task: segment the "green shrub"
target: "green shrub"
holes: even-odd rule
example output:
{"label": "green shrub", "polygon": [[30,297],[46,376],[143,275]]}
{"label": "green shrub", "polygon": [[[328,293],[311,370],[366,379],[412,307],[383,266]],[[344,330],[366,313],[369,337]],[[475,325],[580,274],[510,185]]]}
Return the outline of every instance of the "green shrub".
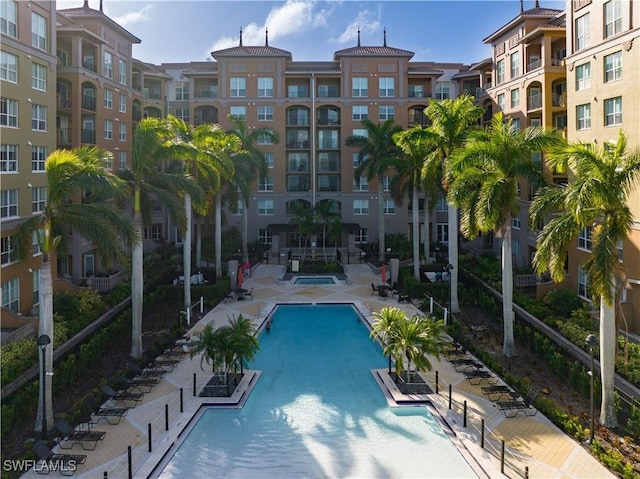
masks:
{"label": "green shrub", "polygon": [[626,429],[635,441],[640,441],[640,407],[633,406],[631,410],[631,414],[627,421],[627,427]]}
{"label": "green shrub", "polygon": [[567,318],[569,318],[574,310],[582,308],[583,302],[573,291],[561,289],[555,289],[547,292],[544,297],[543,302],[546,305],[552,310],[554,314]]}

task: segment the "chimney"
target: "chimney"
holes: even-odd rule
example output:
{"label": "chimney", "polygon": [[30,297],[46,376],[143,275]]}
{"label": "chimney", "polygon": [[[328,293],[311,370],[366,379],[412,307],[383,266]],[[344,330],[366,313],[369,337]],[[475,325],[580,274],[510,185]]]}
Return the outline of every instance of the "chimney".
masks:
{"label": "chimney", "polygon": [[385,47],[387,46],[386,35],[386,26],[383,31],[383,46]]}
{"label": "chimney", "polygon": [[83,8],[89,8],[88,0],[84,0]]}
{"label": "chimney", "polygon": [[357,46],[359,47],[361,46],[360,37],[360,30],[358,26],[357,35]]}
{"label": "chimney", "polygon": [[265,46],[267,47],[269,46],[268,41],[268,28],[266,28],[265,33]]}
{"label": "chimney", "polygon": [[240,29],[239,46],[241,47],[243,46],[242,33],[242,28]]}
{"label": "chimney", "polygon": [[539,4],[539,0],[535,0],[535,8],[539,8],[540,7]]}
{"label": "chimney", "polygon": [[524,12],[523,11],[523,0],[520,0],[520,13]]}
{"label": "chimney", "polygon": [[100,0],[99,9],[100,12],[103,12],[103,0]]}

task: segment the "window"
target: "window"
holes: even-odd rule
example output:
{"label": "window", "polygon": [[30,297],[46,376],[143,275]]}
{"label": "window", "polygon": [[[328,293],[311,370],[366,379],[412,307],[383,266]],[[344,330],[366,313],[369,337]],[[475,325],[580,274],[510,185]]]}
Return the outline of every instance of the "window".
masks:
{"label": "window", "polygon": [[269,77],[259,77],[258,80],[258,97],[273,97],[273,78]]}
{"label": "window", "polygon": [[0,172],[4,173],[11,172],[18,172],[18,145],[12,145],[2,144],[0,147]]}
{"label": "window", "polygon": [[445,99],[450,99],[450,83],[446,81],[435,81],[435,98],[440,100]]}
{"label": "window", "polygon": [[515,229],[520,230],[521,228],[521,222],[520,217],[517,216],[512,218],[512,227]]}
{"label": "window", "polygon": [[591,235],[592,233],[592,227],[584,227],[580,232],[578,236],[578,248],[584,250],[591,251],[592,245]]}
{"label": "window", "polygon": [[258,200],[258,215],[261,216],[274,215],[274,201],[272,200]]}
{"label": "window", "polygon": [[187,108],[175,108],[174,115],[175,117],[180,119],[184,121],[185,123],[189,123],[190,121],[190,116],[189,109]]}
{"label": "window", "polygon": [[360,166],[361,162],[360,157],[360,153],[358,152],[354,153],[352,153],[352,164],[354,168],[356,168]]}
{"label": "window", "polygon": [[395,97],[394,79],[393,77],[379,77],[379,97]]}
{"label": "window", "polygon": [[583,90],[591,87],[591,75],[590,62],[580,65],[576,66],[576,90]]}
{"label": "window", "polygon": [[368,130],[363,128],[357,128],[352,130],[352,136],[358,136],[366,138],[368,137]]}
{"label": "window", "polygon": [[246,79],[241,77],[230,77],[230,97],[246,97]]}
{"label": "window", "polygon": [[113,121],[107,118],[104,122],[104,138],[109,140],[113,139]]}
{"label": "window", "polygon": [[264,153],[265,162],[265,166],[268,168],[274,168],[274,153],[272,152],[268,152]]}
{"label": "window", "polygon": [[258,191],[261,192],[270,192],[274,191],[274,178],[272,177],[263,177],[265,178],[260,178],[258,184]]}
{"label": "window", "polygon": [[0,98],[0,125],[4,126],[13,127],[18,127],[18,101],[6,98]]}
{"label": "window", "polygon": [[621,32],[622,30],[622,0],[610,0],[604,4],[604,38],[608,38]]}
{"label": "window", "polygon": [[497,84],[502,84],[505,80],[505,63],[504,59],[497,61],[497,67],[496,65],[497,71]]}
{"label": "window", "polygon": [[244,106],[231,106],[230,109],[230,115],[235,118],[239,120],[245,120],[246,118],[246,107]]}
{"label": "window", "polygon": [[112,155],[108,155],[104,157],[102,161],[103,161],[104,168],[110,171],[114,170],[113,169],[113,159]]}
{"label": "window", "polygon": [[34,187],[30,190],[32,190],[32,213],[36,213],[44,211],[46,205],[47,193],[47,187]]}
{"label": "window", "polygon": [[126,141],[127,137],[127,127],[126,123],[121,122],[119,125],[119,141]]}
{"label": "window", "polygon": [[126,113],[127,109],[127,106],[126,95],[122,94],[119,94],[119,112]]}
{"label": "window", "polygon": [[435,206],[436,211],[448,211],[448,205],[446,199],[447,198],[443,196],[439,196],[437,199],[436,204],[436,208]]}
{"label": "window", "polygon": [[32,172],[45,172],[45,163],[47,155],[47,148],[42,146],[32,146],[31,154]]}
{"label": "window", "polygon": [[9,218],[18,216],[18,189],[13,189],[11,190],[4,190],[0,191],[0,218]]}
{"label": "window", "polygon": [[161,223],[152,223],[150,229],[145,228],[144,233],[145,239],[157,240],[161,240],[162,238],[162,233],[163,229]]}
{"label": "window", "polygon": [[365,77],[353,77],[352,80],[352,97],[368,97],[368,79]]}
{"label": "window", "polygon": [[273,244],[273,240],[272,233],[270,232],[266,229],[259,229],[258,236],[258,242],[267,245],[271,245]]}
{"label": "window", "polygon": [[262,145],[269,145],[273,144],[273,131],[269,129],[269,132],[263,132],[258,135],[257,140],[257,144]]}
{"label": "window", "polygon": [[392,199],[384,199],[383,211],[385,215],[394,215],[395,213],[395,201]]}
{"label": "window", "polygon": [[178,82],[175,86],[175,95],[177,101],[184,101],[189,100],[190,96],[189,83],[187,82]]}
{"label": "window", "polygon": [[622,125],[622,97],[616,97],[614,98],[604,100],[605,118],[604,122],[605,126]]}
{"label": "window", "polygon": [[104,92],[104,107],[110,109],[114,108],[113,107],[113,91],[109,89],[105,89]]}
{"label": "window", "polygon": [[231,212],[234,215],[242,215],[244,210],[244,200],[240,199],[238,199],[236,203],[236,210]]}
{"label": "window", "polygon": [[519,107],[520,103],[520,100],[519,89],[513,89],[515,90],[511,90],[510,95],[511,93],[511,108],[515,108]]}
{"label": "window", "polygon": [[587,129],[591,128],[591,119],[590,104],[576,105],[577,129],[580,130]]}
{"label": "window", "polygon": [[9,236],[1,237],[1,254],[0,254],[2,266],[10,264],[16,261],[15,254],[14,242],[13,237]]}
{"label": "window", "polygon": [[361,228],[355,233],[354,238],[355,243],[367,243],[369,240],[368,233],[368,229],[366,228]]}
{"label": "window", "polygon": [[622,240],[618,240],[616,245],[618,261],[622,263],[623,261],[623,242]]}
{"label": "window", "polygon": [[590,290],[587,276],[583,269],[579,265],[578,270],[578,296],[583,297],[581,298],[589,299],[590,294]]}
{"label": "window", "polygon": [[395,117],[395,107],[391,105],[381,105],[379,108],[379,118],[382,122],[388,119],[394,119]]}
{"label": "window", "polygon": [[[520,118],[511,118],[511,120],[512,126],[515,132],[519,131],[521,127],[521,122]],[[534,121],[532,118],[532,122]]]}
{"label": "window", "polygon": [[590,44],[590,17],[589,12],[581,17],[577,18],[575,21],[575,45],[576,51],[580,50],[589,46]]}
{"label": "window", "polygon": [[32,13],[32,46],[41,50],[47,50],[47,22],[45,18],[33,12]]}
{"label": "window", "polygon": [[104,76],[108,77],[109,78],[113,78],[113,54],[109,52],[104,52],[103,71]]}
{"label": "window", "polygon": [[36,63],[32,63],[32,88],[41,91],[46,91],[46,82],[47,68],[40,64]]}
{"label": "window", "polygon": [[125,170],[128,168],[127,159],[127,152],[119,152],[118,157],[118,165],[120,170]]}
{"label": "window", "polygon": [[439,242],[443,243],[447,243],[449,238],[448,229],[448,223],[437,223],[436,226],[436,241]]}
{"label": "window", "polygon": [[511,54],[510,61],[510,67],[511,71],[510,71],[512,79],[518,77],[520,74],[520,53],[518,52],[514,52]]}
{"label": "window", "polygon": [[8,281],[2,285],[2,307],[11,310],[15,312],[19,312],[19,299],[20,295],[19,288],[19,281],[18,277]]}
{"label": "window", "polygon": [[47,107],[43,105],[32,105],[32,130],[41,131],[47,131]]}
{"label": "window", "polygon": [[355,120],[360,120],[367,119],[368,115],[368,106],[366,105],[355,105],[353,106],[352,107],[352,119]]}
{"label": "window", "polygon": [[500,111],[504,111],[505,107],[505,95],[504,93],[500,93],[497,97],[497,102],[498,108]]}
{"label": "window", "polygon": [[383,187],[383,191],[388,192],[390,189],[390,183],[391,177],[386,175],[382,177]]}
{"label": "window", "polygon": [[32,275],[32,301],[34,306],[39,304],[39,285],[40,269],[34,269]]}
{"label": "window", "polygon": [[13,0],[2,0],[0,3],[0,32],[8,35],[17,38],[17,2]]}
{"label": "window", "polygon": [[358,178],[354,178],[353,181],[353,191],[369,191],[369,188],[368,181],[367,177],[361,176]]}
{"label": "window", "polygon": [[18,57],[14,55],[7,52],[2,51],[0,55],[0,79],[6,81],[13,83],[17,83],[18,79],[17,71]]}
{"label": "window", "polygon": [[353,214],[356,215],[368,215],[369,213],[369,200],[353,200]]}
{"label": "window", "polygon": [[604,56],[604,66],[605,74],[604,81],[609,82],[622,79],[622,52],[621,51],[608,55]]}
{"label": "window", "polygon": [[262,105],[264,106],[258,106],[258,120],[261,121],[269,121],[274,119],[274,107],[272,106],[266,106]]}
{"label": "window", "polygon": [[125,85],[127,84],[127,68],[125,60],[121,59],[119,59],[119,83]]}

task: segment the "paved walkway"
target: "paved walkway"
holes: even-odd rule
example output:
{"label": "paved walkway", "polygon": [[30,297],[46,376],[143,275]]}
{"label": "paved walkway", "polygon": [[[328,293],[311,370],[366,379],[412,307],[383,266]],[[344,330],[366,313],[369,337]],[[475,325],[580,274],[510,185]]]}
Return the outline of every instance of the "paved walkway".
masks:
{"label": "paved walkway", "polygon": [[[439,392],[428,396],[430,410],[441,419],[451,438],[481,478],[524,477],[526,467],[530,478],[611,478],[615,477],[586,451],[584,447],[563,433],[540,413],[532,417],[520,415],[508,419],[481,391],[481,385],[472,385],[449,362],[432,359],[434,370],[423,376],[435,391],[435,371],[439,374]],[[87,455],[86,462],[77,468],[76,478],[128,478],[128,445],[130,449],[133,478],[154,477],[156,466],[197,415],[202,405],[211,403],[212,399],[193,396],[194,382],[198,391],[210,377],[209,368],[201,369],[199,356],[190,360],[188,354],[151,391],[144,395],[144,399],[114,426],[101,422],[92,429],[107,431],[105,439],[99,443],[94,451],[85,451],[78,445],[60,452]],[[240,314],[253,319],[257,328],[263,327],[268,314],[277,303],[326,302],[353,303],[367,320],[371,321],[371,314],[386,306],[397,306],[410,315],[421,312],[411,303],[399,304],[395,298],[380,298],[372,294],[371,283],[379,283],[379,278],[368,265],[346,265],[349,281],[336,285],[297,286],[280,280],[285,266],[261,265],[255,268],[251,277],[245,279],[244,288],[253,289],[254,300],[223,302],[208,313],[191,329],[190,334],[202,329],[206,324],[223,325],[231,316]],[[245,374],[243,389],[251,389],[258,379],[259,371]],[[503,474],[500,467],[501,441],[505,443],[505,464]],[[485,421],[485,448],[480,447],[481,418]],[[237,395],[227,401],[236,408],[241,406],[241,398]],[[392,382],[384,392],[389,399],[394,396]],[[41,477],[32,470],[22,477]],[[467,413],[466,428],[463,414],[465,401]],[[450,384],[452,391],[451,403],[448,390]]]}

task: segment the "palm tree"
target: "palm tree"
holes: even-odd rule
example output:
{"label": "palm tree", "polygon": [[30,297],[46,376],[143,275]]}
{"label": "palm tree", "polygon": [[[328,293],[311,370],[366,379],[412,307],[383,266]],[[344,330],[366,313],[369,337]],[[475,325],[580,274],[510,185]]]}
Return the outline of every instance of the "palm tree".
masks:
{"label": "palm tree", "polygon": [[[475,105],[475,100],[470,95],[463,95],[455,99],[447,99],[439,101],[430,101],[424,112],[432,123],[428,130],[434,135],[437,148],[431,160],[439,162],[443,171],[447,170],[450,156],[462,145],[471,124],[475,124],[482,116],[484,111],[481,107]],[[449,271],[451,289],[450,293],[451,303],[450,308],[453,313],[460,312],[457,293],[458,277],[458,213],[456,207],[449,203],[448,212],[448,253],[449,263],[454,267]],[[446,175],[442,175],[444,180],[443,187],[446,193],[449,185],[446,180]],[[432,161],[425,163],[433,168]]]}
{"label": "palm tree", "polygon": [[118,175],[128,183],[132,200],[133,222],[138,237],[132,248],[132,274],[131,278],[132,296],[132,338],[131,355],[135,358],[142,356],[143,250],[142,238],[144,226],[150,226],[153,201],[157,199],[164,207],[172,221],[184,232],[185,212],[180,192],[192,191],[194,182],[181,171],[174,173],[165,171],[166,164],[175,160],[171,143],[173,133],[168,123],[164,120],[150,117],[139,122],[135,131],[132,146],[132,169],[119,170]]}
{"label": "palm tree", "polygon": [[617,330],[614,305],[617,278],[624,282],[624,272],[618,260],[617,245],[629,236],[633,222],[633,216],[629,206],[633,189],[640,185],[640,150],[627,150],[627,139],[621,129],[616,143],[601,147],[590,144],[576,143],[570,144],[552,154],[548,161],[550,167],[562,171],[568,169],[575,175],[568,185],[549,187],[540,190],[531,207],[531,222],[538,225],[552,212],[552,218],[541,231],[533,264],[540,273],[548,270],[555,281],[563,280],[565,259],[569,246],[584,228],[592,227],[592,251],[582,266],[587,276],[592,296],[600,305],[600,360],[602,395],[600,422],[608,427],[617,427],[614,392],[615,358]]}
{"label": "palm tree", "polygon": [[432,365],[427,355],[435,355],[438,360],[441,353],[447,343],[443,319],[435,321],[414,314],[410,318],[404,317],[397,324],[392,339],[393,348],[396,352],[396,372],[398,377],[402,376],[405,371],[403,357],[407,359],[407,369],[410,370],[412,362],[416,371],[429,371],[433,369]]}
{"label": "palm tree", "polygon": [[329,199],[328,200],[324,200],[317,203],[314,208],[314,218],[322,223],[323,254],[325,262],[327,262],[326,249],[326,240],[330,226],[341,219],[341,213],[336,209],[337,203],[335,200]]}
{"label": "palm tree", "polygon": [[[123,195],[126,185],[105,168],[105,161],[110,157],[109,153],[94,147],[82,147],[71,150],[57,150],[48,157],[45,164],[47,179],[47,201],[44,209],[40,214],[34,215],[20,225],[15,234],[17,258],[21,260],[31,255],[34,239],[42,255],[42,264],[39,277],[39,335],[47,335],[51,340],[51,346],[46,346],[44,364],[46,371],[52,371],[54,338],[53,319],[53,284],[51,258],[58,252],[66,251],[69,228],[94,244],[97,252],[105,263],[113,259],[122,260],[127,257],[122,246],[132,244],[135,240],[135,233],[130,220],[110,202],[106,201],[110,198],[115,199]],[[41,371],[39,402],[35,429],[41,432],[44,415],[48,427],[53,425],[51,381],[46,381],[45,399],[43,403],[43,379]],[[82,201],[76,201],[84,193]]]}
{"label": "palm tree", "polygon": [[561,140],[557,133],[540,127],[532,127],[520,130],[500,112],[495,114],[487,128],[470,132],[463,147],[457,151],[449,161],[448,178],[449,184],[448,201],[461,210],[461,231],[467,238],[474,239],[478,233],[495,232],[502,235],[502,281],[504,332],[503,354],[508,357],[516,355],[513,331],[513,276],[512,253],[512,221],[520,212],[518,189],[520,183],[542,184],[546,182],[541,162],[533,160],[532,156],[557,145]]}
{"label": "palm tree", "polygon": [[372,317],[373,319],[370,335],[373,339],[381,342],[383,349],[383,354],[389,358],[389,373],[391,373],[393,347],[392,345],[397,323],[401,321],[407,315],[403,311],[396,307],[384,307],[378,312],[373,313]]}
{"label": "palm tree", "polygon": [[384,188],[383,181],[385,173],[393,166],[395,159],[401,155],[393,140],[393,135],[401,130],[400,126],[396,124],[393,119],[388,119],[381,124],[377,124],[368,119],[363,119],[362,124],[367,132],[367,136],[352,135],[345,139],[346,146],[359,148],[359,164],[354,173],[354,178],[360,178],[366,170],[368,181],[377,177],[378,185],[378,223],[379,245],[379,261],[383,262],[385,258],[385,235],[384,212]]}
{"label": "palm tree", "polygon": [[240,151],[233,156],[235,171],[233,184],[240,189],[243,203],[242,242],[242,250],[243,262],[248,261],[248,205],[250,193],[250,187],[254,180],[264,178],[266,174],[266,165],[264,153],[255,147],[258,140],[265,139],[270,143],[278,143],[279,139],[277,134],[267,127],[249,129],[244,120],[229,115],[228,119],[234,127],[228,133],[237,137],[240,141]]}
{"label": "palm tree", "polygon": [[[428,154],[433,147],[433,143],[430,143],[428,132],[420,125],[415,125],[409,129],[395,134],[393,138],[396,144],[404,154],[396,160],[395,166],[397,171],[391,182],[391,189],[397,202],[401,204],[403,196],[409,191],[412,201],[412,233],[414,278],[420,281],[419,220],[419,207],[418,192],[425,183],[423,179],[423,171]],[[426,227],[425,234],[425,243],[429,242],[428,225],[428,208],[427,193],[425,190],[425,223]]]}
{"label": "palm tree", "polygon": [[[298,251],[304,247],[304,252],[302,255],[303,259],[306,255],[307,242],[310,236],[315,232],[314,217],[314,210],[308,206],[308,204],[301,199],[290,204],[291,212],[293,216],[288,223],[297,226],[298,232]],[[304,238],[304,245],[301,244],[302,238]]]}
{"label": "palm tree", "polygon": [[244,361],[252,361],[255,353],[259,350],[259,343],[255,333],[255,328],[251,319],[247,318],[241,314],[237,317],[234,317],[229,320],[229,327],[231,331],[231,343],[235,356],[236,363],[240,364],[240,373],[243,374]]}
{"label": "palm tree", "polygon": [[196,180],[198,185],[184,192],[184,201],[186,224],[183,245],[184,297],[184,305],[189,318],[191,305],[191,280],[192,212],[192,192],[198,195],[194,198],[193,207],[199,214],[206,214],[206,197],[203,193],[207,190],[216,191],[221,187],[221,178],[230,178],[233,172],[233,165],[222,152],[226,147],[225,137],[227,136],[219,126],[209,123],[204,123],[194,127],[183,120],[170,114],[167,119],[173,131],[174,137],[171,142],[175,157],[181,160],[186,173]]}

